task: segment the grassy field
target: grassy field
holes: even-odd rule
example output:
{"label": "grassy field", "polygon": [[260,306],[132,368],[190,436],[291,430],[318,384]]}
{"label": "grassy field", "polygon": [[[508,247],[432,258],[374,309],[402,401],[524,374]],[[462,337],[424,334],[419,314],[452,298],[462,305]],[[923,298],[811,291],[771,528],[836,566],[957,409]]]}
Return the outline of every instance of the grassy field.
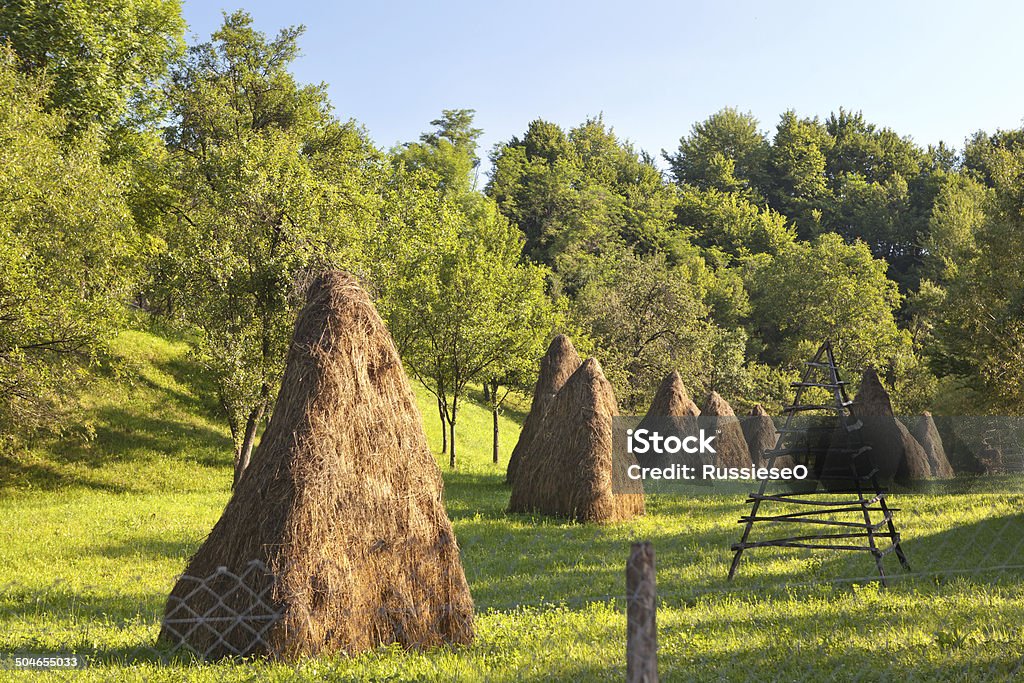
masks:
{"label": "grassy field", "polygon": [[[658,562],[660,669],[665,680],[1004,680],[1015,675],[1024,652],[1024,494],[895,495],[906,550],[916,571],[883,590],[873,581],[870,557],[784,550],[750,555],[734,584],[724,581],[744,504],[742,495],[695,498],[649,496],[647,517],[628,523],[599,528],[504,513],[509,491],[502,484],[504,464],[516,437],[521,413],[502,417],[502,464],[490,464],[490,414],[469,403],[460,419],[460,468],[450,472],[442,456],[448,510],[456,529],[477,611],[478,640],[469,648],[411,652],[388,647],[356,657],[319,658],[288,665],[262,662],[200,664],[180,659],[163,664],[153,646],[165,597],[190,556],[215,522],[230,493],[230,442],[225,426],[213,416],[213,396],[187,358],[185,344],[157,334],[132,331],[121,336],[117,349],[129,365],[122,380],[102,380],[87,397],[87,424],[58,440],[41,441],[0,466],[0,652],[64,651],[89,656],[92,665],[75,680],[479,680],[621,680],[624,676],[624,564],[631,540],[648,539],[654,542]],[[439,445],[439,429],[429,394],[417,390],[432,445]],[[33,680],[68,677],[68,673],[0,673]]]}

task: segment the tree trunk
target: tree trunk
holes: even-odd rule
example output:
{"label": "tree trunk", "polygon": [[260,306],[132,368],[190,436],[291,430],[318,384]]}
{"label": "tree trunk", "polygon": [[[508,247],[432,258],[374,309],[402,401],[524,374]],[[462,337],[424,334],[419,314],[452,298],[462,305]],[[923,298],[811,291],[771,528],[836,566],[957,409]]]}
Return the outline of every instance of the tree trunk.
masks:
{"label": "tree trunk", "polygon": [[489,402],[493,399],[491,399],[490,385],[489,381],[485,380],[482,385],[483,391],[483,397],[484,401]]}
{"label": "tree trunk", "polygon": [[447,428],[445,412],[440,397],[437,401],[439,416],[441,424],[442,446],[441,453],[442,455],[447,453],[447,446],[448,442],[447,435]]}
{"label": "tree trunk", "polygon": [[450,429],[450,439],[449,437],[450,446],[449,450],[450,454],[449,462],[450,468],[454,469],[456,465],[455,430],[455,419],[454,408],[452,412],[452,417],[449,425]]}
{"label": "tree trunk", "polygon": [[497,403],[495,401],[492,405],[493,431],[493,463],[498,465],[499,459],[499,411]]}
{"label": "tree trunk", "polygon": [[237,485],[249,464],[259,423],[264,413],[266,407],[265,403],[261,403],[250,412],[247,419],[243,439],[236,454],[235,468],[234,472],[233,487]]}

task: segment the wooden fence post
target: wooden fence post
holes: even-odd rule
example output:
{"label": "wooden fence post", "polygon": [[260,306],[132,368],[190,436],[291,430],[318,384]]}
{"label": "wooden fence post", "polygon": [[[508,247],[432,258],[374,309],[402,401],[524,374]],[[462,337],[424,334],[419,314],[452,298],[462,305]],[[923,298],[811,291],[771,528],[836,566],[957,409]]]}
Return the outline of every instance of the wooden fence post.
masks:
{"label": "wooden fence post", "polygon": [[630,556],[626,566],[627,630],[626,654],[627,658],[627,683],[658,683],[657,662],[656,599],[655,565],[653,545],[649,542],[632,543]]}

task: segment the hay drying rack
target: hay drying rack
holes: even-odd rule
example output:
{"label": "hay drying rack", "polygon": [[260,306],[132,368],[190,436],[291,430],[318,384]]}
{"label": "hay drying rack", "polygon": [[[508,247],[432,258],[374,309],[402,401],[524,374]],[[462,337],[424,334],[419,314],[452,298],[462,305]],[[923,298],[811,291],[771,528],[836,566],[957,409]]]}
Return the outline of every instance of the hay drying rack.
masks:
{"label": "hay drying rack", "polygon": [[[734,556],[728,576],[730,580],[734,577],[744,551],[767,547],[780,547],[825,550],[869,552],[874,558],[882,585],[886,585],[883,557],[894,552],[905,569],[910,568],[892,517],[898,509],[889,507],[875,467],[868,456],[872,447],[864,445],[860,431],[864,424],[852,415],[845,382],[841,380],[830,341],[825,341],[807,366],[801,380],[792,384],[796,391],[793,403],[784,409],[785,425],[778,430],[775,448],[764,455],[769,469],[780,457],[806,455],[812,450],[796,441],[809,430],[794,425],[794,417],[805,412],[834,412],[837,419],[836,427],[851,435],[840,448],[829,448],[829,456],[839,455],[838,461],[829,462],[829,469],[818,472],[819,479],[842,483],[841,487],[830,486],[824,491],[817,486],[804,490],[769,493],[770,479],[761,480],[758,491],[746,499],[752,505],[750,513],[739,520],[744,526],[740,541],[732,545]],[[754,524],[765,524],[771,528],[793,524],[799,529],[809,525],[816,531],[824,526],[820,533],[806,533],[763,540],[749,540]],[[803,403],[805,391],[810,388],[826,389],[833,395],[831,402]],[[794,511],[765,515],[761,505],[796,506]],[[873,513],[882,513],[880,518],[873,517]],[[890,541],[885,548],[880,541]]]}

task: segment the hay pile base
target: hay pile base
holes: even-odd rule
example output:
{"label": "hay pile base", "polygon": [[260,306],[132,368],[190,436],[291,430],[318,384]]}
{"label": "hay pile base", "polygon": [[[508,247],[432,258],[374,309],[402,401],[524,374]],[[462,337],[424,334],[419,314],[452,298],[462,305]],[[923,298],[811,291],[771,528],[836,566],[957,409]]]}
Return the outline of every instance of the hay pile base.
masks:
{"label": "hay pile base", "polygon": [[717,455],[715,464],[720,467],[752,467],[752,462],[750,452],[741,425],[732,408],[717,392],[711,391],[701,411],[702,417],[713,417],[714,430],[719,433],[714,443]]}
{"label": "hay pile base", "polygon": [[544,415],[557,393],[569,378],[580,366],[582,362],[570,339],[566,335],[559,334],[554,337],[540,363],[540,369],[529,413],[524,421],[519,438],[510,456],[506,474],[506,483],[513,483],[520,465],[524,459],[530,459],[532,442],[539,431]]}
{"label": "hay pile base", "polygon": [[862,434],[863,442],[872,447],[871,458],[880,475],[885,479],[891,478],[905,482],[926,479],[932,475],[927,453],[899,420],[895,419],[889,395],[874,369],[868,368],[863,374],[860,387],[851,407],[851,413],[864,423]]}
{"label": "hay pile base", "polygon": [[540,429],[533,442],[531,458],[523,463],[513,483],[509,512],[536,512],[586,522],[604,523],[628,519],[644,513],[643,491],[640,482],[629,480],[625,475],[627,466],[637,461],[625,452],[613,458],[612,418],[619,413],[613,391],[595,358],[590,358],[581,365],[558,392],[544,416]]}
{"label": "hay pile base", "polygon": [[[252,636],[241,626],[225,634],[209,624],[190,633],[183,644],[214,658],[235,651],[289,658],[335,652],[353,653],[393,642],[411,648],[470,642],[473,637],[473,607],[452,527],[443,506],[441,475],[427,444],[420,415],[390,334],[355,277],[335,272],[318,277],[299,316],[273,417],[223,514],[184,572],[189,577],[206,577],[221,565],[238,574],[252,559],[266,563],[276,580],[269,592],[274,609],[281,615],[262,643],[248,644]],[[194,583],[182,578],[173,590],[164,616],[172,620],[206,612],[243,613],[249,606],[245,592],[233,584],[191,594]],[[160,638],[172,642],[183,639],[165,626]],[[222,636],[233,648],[217,643]]]}
{"label": "hay pile base", "polygon": [[921,445],[928,457],[931,475],[937,478],[948,479],[954,477],[954,471],[949,461],[940,435],[930,412],[925,411],[919,419],[911,433],[917,441]]}

